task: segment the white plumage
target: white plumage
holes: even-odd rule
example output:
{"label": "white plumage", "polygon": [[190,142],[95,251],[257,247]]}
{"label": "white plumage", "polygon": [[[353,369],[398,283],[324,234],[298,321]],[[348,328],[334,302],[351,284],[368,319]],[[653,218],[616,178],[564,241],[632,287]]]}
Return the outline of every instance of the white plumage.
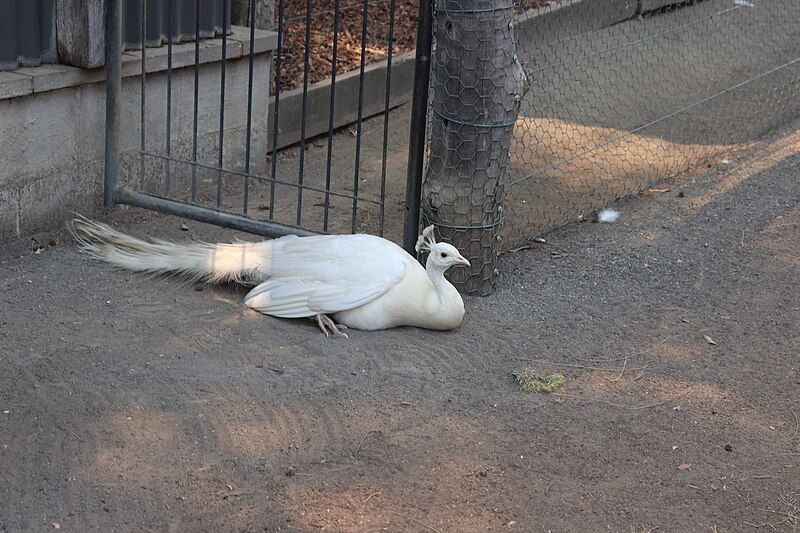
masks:
{"label": "white plumage", "polygon": [[129,236],[103,224],[81,218],[73,221],[71,231],[80,248],[94,256],[124,269],[155,273],[172,273],[210,282],[232,281],[255,286],[245,297],[246,305],[266,315],[288,318],[314,317],[324,333],[339,333],[339,325],[364,330],[377,330],[406,325],[438,330],[452,329],[460,325],[464,312],[463,301],[456,289],[444,278],[444,272],[452,265],[470,265],[452,245],[434,242],[433,227],[426,228],[417,244],[417,250],[426,249],[430,252],[424,269],[418,261],[397,245],[380,237],[368,235],[344,235],[303,237],[289,236],[257,243],[209,244],[202,243],[176,244],[158,240],[149,242]]}

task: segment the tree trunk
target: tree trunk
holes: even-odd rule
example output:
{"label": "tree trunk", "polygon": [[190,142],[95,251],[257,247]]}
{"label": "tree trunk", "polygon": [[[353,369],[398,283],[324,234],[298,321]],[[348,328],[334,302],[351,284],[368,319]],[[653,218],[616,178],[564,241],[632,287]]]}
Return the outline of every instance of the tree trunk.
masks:
{"label": "tree trunk", "polygon": [[527,81],[516,55],[513,1],[507,0],[441,0],[436,8],[434,33],[436,46],[433,56],[433,101],[431,107],[430,153],[423,193],[423,225],[436,224],[440,239],[455,245],[472,264],[470,269],[454,269],[450,277],[459,289],[471,295],[489,295],[494,288],[500,247],[504,185],[507,179],[509,147],[522,96],[527,89]]}

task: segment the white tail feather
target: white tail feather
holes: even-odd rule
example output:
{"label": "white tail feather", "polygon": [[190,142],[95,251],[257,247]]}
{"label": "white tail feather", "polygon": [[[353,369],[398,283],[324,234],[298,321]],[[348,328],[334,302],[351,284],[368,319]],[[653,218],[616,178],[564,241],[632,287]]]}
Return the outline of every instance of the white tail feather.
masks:
{"label": "white tail feather", "polygon": [[161,240],[145,241],[122,233],[104,224],[81,217],[72,221],[69,228],[76,243],[80,249],[99,259],[128,270],[158,274],[174,274],[198,281],[221,282],[232,281],[247,283],[260,265],[259,258],[266,243],[209,244],[205,243],[176,244]]}

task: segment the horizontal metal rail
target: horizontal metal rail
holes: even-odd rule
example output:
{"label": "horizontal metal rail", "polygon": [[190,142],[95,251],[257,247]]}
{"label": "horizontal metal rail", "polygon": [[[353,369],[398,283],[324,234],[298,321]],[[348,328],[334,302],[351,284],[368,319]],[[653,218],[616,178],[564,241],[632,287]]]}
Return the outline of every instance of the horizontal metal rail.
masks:
{"label": "horizontal metal rail", "polygon": [[136,192],[122,188],[118,188],[113,191],[113,203],[136,206],[219,226],[256,234],[272,238],[292,234],[302,236],[318,235],[316,233],[293,226],[258,220],[243,216],[166,198]]}
{"label": "horizontal metal rail", "polygon": [[266,177],[223,168],[219,166],[210,165],[146,151],[141,153],[142,155],[176,163],[190,165],[196,167],[245,178],[249,178],[268,183],[272,183],[289,187],[300,188],[314,192],[324,193],[334,197],[338,197],[352,200],[357,198],[360,201],[377,205],[383,205],[383,202],[366,197],[338,193],[324,189],[294,182],[290,182],[270,177]]}

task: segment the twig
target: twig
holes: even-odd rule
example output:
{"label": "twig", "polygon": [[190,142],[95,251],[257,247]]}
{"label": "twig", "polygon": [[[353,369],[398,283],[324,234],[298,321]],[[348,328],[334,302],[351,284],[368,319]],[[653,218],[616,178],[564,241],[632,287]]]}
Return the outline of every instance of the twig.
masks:
{"label": "twig", "polygon": [[360,450],[364,442],[369,435],[374,433],[378,433],[378,431],[376,430],[370,430],[363,436],[354,452],[353,451],[352,456],[355,458]]}
{"label": "twig", "polygon": [[[575,368],[598,371],[613,372],[617,372],[621,370],[620,368],[612,368],[566,363],[562,363],[544,359],[532,358],[514,358],[515,360],[527,362],[535,362],[557,366]],[[642,367],[636,367],[628,368],[628,370],[642,370],[648,367],[646,366]]]}
{"label": "twig", "polygon": [[632,357],[637,357],[645,354],[655,349],[663,344],[670,339],[677,335],[678,334],[674,334],[668,336],[654,345],[647,349],[638,353],[633,355]]}
{"label": "twig", "polygon": [[526,250],[534,248],[534,245],[523,245],[506,251],[506,252],[503,253],[515,253]]}
{"label": "twig", "polygon": [[363,504],[367,502],[372,498],[375,496],[379,495],[381,491],[376,491],[368,496],[366,499],[361,502]]}
{"label": "twig", "polygon": [[785,452],[783,453],[778,453],[766,455],[759,458],[760,459],[764,459],[776,457],[792,456],[796,456],[800,455],[800,452]]}
{"label": "twig", "polygon": [[389,510],[389,512],[407,519],[417,524],[426,528],[427,529],[436,533],[441,533],[439,530],[427,524],[407,515],[394,511]]}
{"label": "twig", "polygon": [[377,398],[372,394],[368,391],[366,389],[362,388],[362,392],[366,395],[370,397],[373,401],[378,402]]}
{"label": "twig", "polygon": [[793,435],[792,436],[789,440],[790,441],[794,440],[800,432],[800,418],[798,418],[798,416],[794,411],[790,410],[795,419],[796,428]]}
{"label": "twig", "polygon": [[655,407],[663,405],[686,393],[686,392],[677,395],[667,400],[655,403],[637,406],[632,406],[610,402],[605,400],[592,398],[581,395],[575,395],[563,393],[552,393],[553,396],[568,398],[581,401],[594,402],[605,404],[614,407],[632,410],[641,410]]}
{"label": "twig", "polygon": [[628,360],[627,356],[624,361],[623,366],[619,374],[616,378],[612,378],[608,381],[612,381],[616,382],[620,381],[627,367]]}
{"label": "twig", "polygon": [[585,359],[584,361],[597,363],[598,362],[611,362],[624,361],[630,358],[638,357],[647,353],[655,349],[663,344],[670,339],[676,336],[678,334],[674,334],[668,336],[649,348],[640,352],[630,355],[622,356],[617,358],[607,359]]}

